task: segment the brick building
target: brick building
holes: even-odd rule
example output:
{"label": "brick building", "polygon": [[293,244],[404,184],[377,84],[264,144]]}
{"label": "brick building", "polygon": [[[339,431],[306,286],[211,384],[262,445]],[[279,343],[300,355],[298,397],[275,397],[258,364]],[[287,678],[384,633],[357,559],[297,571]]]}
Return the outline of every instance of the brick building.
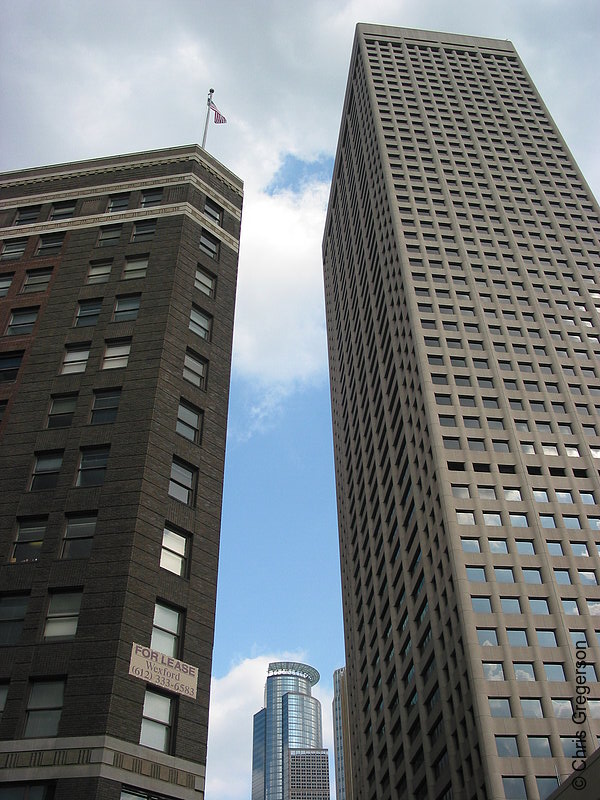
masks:
{"label": "brick building", "polygon": [[[198,146],[188,146],[6,173],[0,179],[0,484],[0,797],[40,798],[203,798],[225,441],[242,196],[242,182]],[[135,642],[140,656],[131,659]]]}

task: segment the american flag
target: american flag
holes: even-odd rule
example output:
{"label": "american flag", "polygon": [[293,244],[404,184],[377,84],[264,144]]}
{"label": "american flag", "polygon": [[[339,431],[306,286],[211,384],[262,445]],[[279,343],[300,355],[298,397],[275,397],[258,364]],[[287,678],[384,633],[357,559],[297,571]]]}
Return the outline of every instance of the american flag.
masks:
{"label": "american flag", "polygon": [[217,108],[215,104],[211,100],[209,103],[209,108],[214,111],[214,120],[215,124],[219,124],[226,123],[226,119]]}

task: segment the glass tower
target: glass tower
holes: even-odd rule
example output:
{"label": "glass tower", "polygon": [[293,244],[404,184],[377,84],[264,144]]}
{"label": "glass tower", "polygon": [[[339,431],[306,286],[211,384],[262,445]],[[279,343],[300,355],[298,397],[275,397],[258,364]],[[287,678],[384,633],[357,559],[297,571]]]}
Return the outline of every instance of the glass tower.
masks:
{"label": "glass tower", "polygon": [[599,641],[600,633],[600,211],[577,166],[510,41],[359,24],[354,43],[323,243],[354,795],[361,800],[410,797],[419,800],[545,798],[572,769],[574,754],[582,741],[589,756],[600,733]]}
{"label": "glass tower", "polygon": [[[293,795],[292,774],[302,772],[297,769],[302,750],[310,756],[316,751],[323,752],[322,739],[321,704],[311,694],[311,689],[319,680],[319,673],[310,666],[295,662],[272,662],[269,667],[265,690],[265,707],[254,716],[252,783],[252,800],[290,800]],[[327,767],[327,793],[329,792]],[[291,771],[292,760],[296,766]],[[310,763],[304,758],[304,765]]]}

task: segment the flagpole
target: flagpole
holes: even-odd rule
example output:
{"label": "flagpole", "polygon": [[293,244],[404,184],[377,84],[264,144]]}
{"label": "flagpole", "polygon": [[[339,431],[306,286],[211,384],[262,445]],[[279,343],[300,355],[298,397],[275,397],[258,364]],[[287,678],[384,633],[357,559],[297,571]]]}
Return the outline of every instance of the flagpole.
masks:
{"label": "flagpole", "polygon": [[202,144],[202,148],[205,149],[208,128],[209,122],[210,106],[213,93],[214,95],[214,89],[210,88],[207,100],[207,108],[205,124],[203,137]]}

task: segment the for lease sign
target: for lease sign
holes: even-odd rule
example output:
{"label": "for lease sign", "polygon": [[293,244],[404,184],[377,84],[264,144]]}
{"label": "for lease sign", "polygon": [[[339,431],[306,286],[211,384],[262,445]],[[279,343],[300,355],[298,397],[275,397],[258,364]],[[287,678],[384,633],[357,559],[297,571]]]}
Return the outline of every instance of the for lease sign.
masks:
{"label": "for lease sign", "polygon": [[198,668],[160,652],[134,642],[132,648],[129,669],[129,674],[170,691],[195,699],[197,690]]}

